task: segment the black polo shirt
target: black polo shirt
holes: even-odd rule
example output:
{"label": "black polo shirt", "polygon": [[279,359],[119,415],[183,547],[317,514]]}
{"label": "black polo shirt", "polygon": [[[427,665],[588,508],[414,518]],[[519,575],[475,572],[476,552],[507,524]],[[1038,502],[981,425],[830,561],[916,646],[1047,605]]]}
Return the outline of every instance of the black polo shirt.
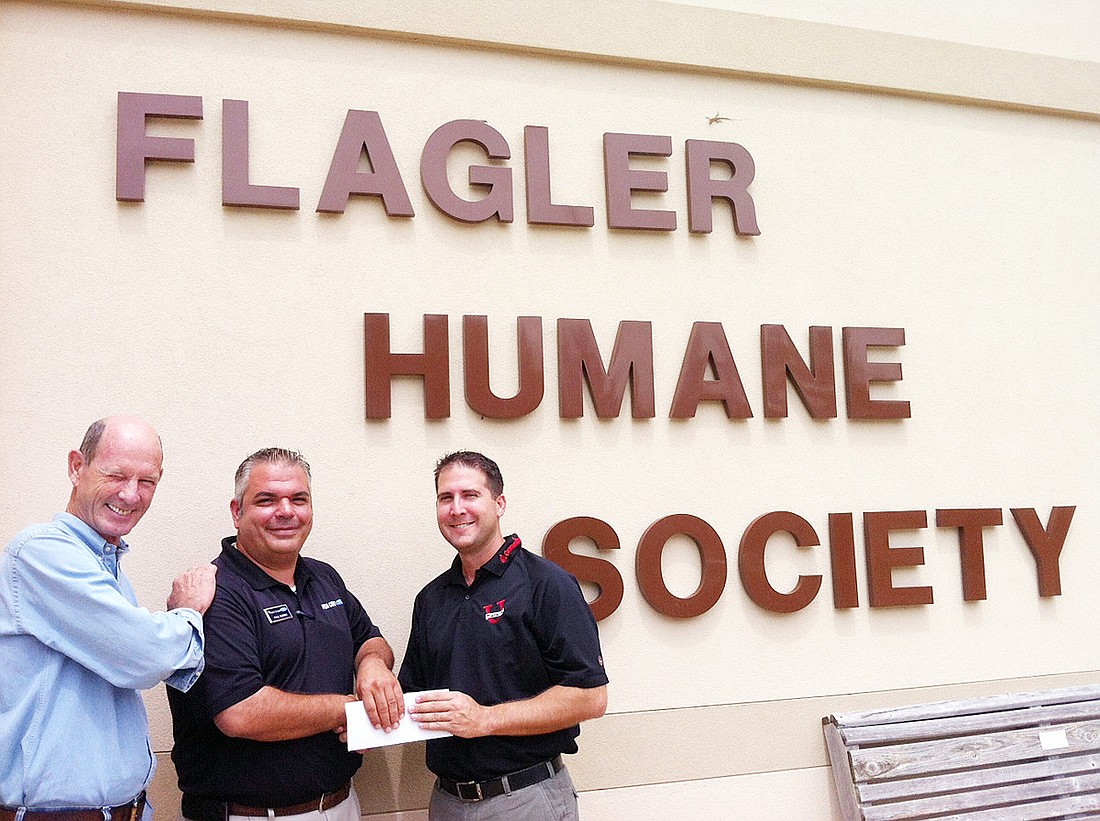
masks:
{"label": "black polo shirt", "polygon": [[[555,685],[589,688],[607,684],[595,621],[575,578],[557,565],[522,548],[518,537],[513,534],[478,572],[472,585],[467,587],[457,555],[450,569],[429,583],[415,599],[409,643],[398,679],[407,692],[445,688],[463,692],[485,706],[532,697]],[[471,739],[452,737],[427,741],[427,767],[436,774],[459,781],[482,780],[519,770],[563,753],[577,752],[578,724],[556,732],[532,736],[489,736]]]}
{"label": "black polo shirt", "polygon": [[197,797],[271,807],[294,805],[340,786],[360,768],[361,755],[349,752],[335,733],[328,732],[300,739],[266,742],[224,736],[213,723],[214,716],[268,685],[289,692],[305,694],[353,693],[354,657],[364,641],[382,635],[332,566],[300,555],[295,572],[295,591],[272,578],[235,548],[236,536],[223,539],[221,555],[213,562],[218,567],[216,596],[203,617],[206,665],[201,677],[186,694],[168,687],[175,739],[173,754],[181,791]]}

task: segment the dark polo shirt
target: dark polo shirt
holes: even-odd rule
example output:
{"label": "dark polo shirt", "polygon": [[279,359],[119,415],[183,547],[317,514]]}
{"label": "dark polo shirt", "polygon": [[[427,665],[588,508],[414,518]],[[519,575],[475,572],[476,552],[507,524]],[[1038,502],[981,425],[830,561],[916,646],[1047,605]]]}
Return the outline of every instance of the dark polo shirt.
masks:
{"label": "dark polo shirt", "polygon": [[[415,599],[410,639],[398,679],[406,692],[446,688],[464,692],[484,706],[533,697],[555,685],[590,688],[607,684],[595,621],[575,578],[556,564],[522,549],[518,536],[508,536],[494,558],[480,568],[471,586],[467,587],[457,555],[450,569],[429,583]],[[435,774],[458,781],[483,780],[519,770],[561,754],[577,752],[578,725],[535,737],[492,736],[470,739],[451,737],[427,741],[427,766]]]}
{"label": "dark polo shirt", "polygon": [[382,634],[332,566],[300,555],[295,572],[295,589],[273,579],[235,548],[236,536],[223,539],[221,555],[213,562],[218,567],[216,596],[204,616],[206,670],[187,694],[168,688],[176,743],[172,755],[182,792],[198,797],[268,807],[295,805],[341,786],[360,768],[361,755],[349,752],[335,733],[328,732],[300,739],[269,743],[224,736],[214,724],[214,716],[268,685],[288,692],[308,694],[353,693],[354,657],[363,642]]}

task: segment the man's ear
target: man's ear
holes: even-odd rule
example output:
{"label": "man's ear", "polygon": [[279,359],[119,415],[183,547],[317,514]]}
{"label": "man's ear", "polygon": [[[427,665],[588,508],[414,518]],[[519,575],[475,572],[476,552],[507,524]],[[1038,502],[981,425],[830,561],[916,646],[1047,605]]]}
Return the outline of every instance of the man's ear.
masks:
{"label": "man's ear", "polygon": [[71,483],[76,486],[81,471],[85,464],[83,454],[78,450],[71,450],[68,455],[68,472]]}
{"label": "man's ear", "polygon": [[240,512],[241,506],[235,498],[230,501],[230,509],[233,522],[235,527],[239,525]]}

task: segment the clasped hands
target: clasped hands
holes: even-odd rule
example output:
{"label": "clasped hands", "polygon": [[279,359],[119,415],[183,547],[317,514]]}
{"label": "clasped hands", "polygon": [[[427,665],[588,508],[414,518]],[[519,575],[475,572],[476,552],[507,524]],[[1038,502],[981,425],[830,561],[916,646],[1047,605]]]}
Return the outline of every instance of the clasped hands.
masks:
{"label": "clasped hands", "polygon": [[[486,734],[487,709],[464,693],[456,691],[429,691],[416,695],[416,701],[409,706],[409,715],[422,729],[444,731],[456,736],[468,738]],[[397,728],[405,713],[404,695],[396,676],[380,661],[375,663],[364,660],[358,671],[355,696],[346,696],[347,701],[362,700],[371,725],[389,733]],[[346,743],[346,728],[342,725],[335,730]]]}

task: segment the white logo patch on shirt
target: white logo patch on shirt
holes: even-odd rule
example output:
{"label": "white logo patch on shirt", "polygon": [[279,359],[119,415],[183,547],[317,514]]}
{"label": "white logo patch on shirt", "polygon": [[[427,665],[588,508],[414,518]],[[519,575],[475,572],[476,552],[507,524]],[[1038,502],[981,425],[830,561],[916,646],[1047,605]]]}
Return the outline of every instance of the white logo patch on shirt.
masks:
{"label": "white logo patch on shirt", "polygon": [[272,624],[293,618],[293,615],[288,605],[284,604],[280,604],[275,606],[264,608],[264,612],[270,624]]}
{"label": "white logo patch on shirt", "polygon": [[322,609],[323,610],[327,610],[338,606],[342,606],[344,601],[340,598],[320,604]]}

